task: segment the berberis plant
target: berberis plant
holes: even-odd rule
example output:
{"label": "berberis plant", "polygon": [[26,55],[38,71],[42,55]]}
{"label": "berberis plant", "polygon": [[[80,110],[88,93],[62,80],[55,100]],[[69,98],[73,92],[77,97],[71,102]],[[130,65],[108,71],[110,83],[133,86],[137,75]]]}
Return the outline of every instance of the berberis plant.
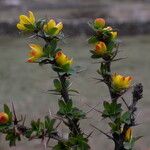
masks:
{"label": "berberis plant", "polygon": [[[64,53],[62,49],[58,47],[58,43],[63,37],[62,31],[63,25],[60,21],[58,24],[52,19],[48,21],[44,19],[36,20],[34,14],[29,10],[29,16],[24,15],[20,15],[20,22],[17,24],[17,28],[22,32],[30,35],[30,37],[40,39],[44,41],[45,45],[33,44],[28,44],[31,50],[27,62],[32,63],[37,63],[41,65],[50,65],[53,71],[56,73],[57,77],[53,81],[54,85],[54,89],[48,91],[59,96],[58,101],[59,110],[55,116],[45,116],[44,119],[32,120],[29,126],[25,125],[25,117],[18,118],[13,103],[12,106],[12,111],[5,103],[4,107],[4,111],[0,113],[0,132],[6,135],[6,139],[9,143],[10,146],[15,146],[17,141],[20,141],[23,136],[30,140],[37,139],[41,139],[42,141],[46,141],[46,147],[55,150],[87,150],[92,149],[88,143],[89,138],[92,132],[88,136],[80,127],[80,119],[86,119],[86,113],[74,105],[72,98],[72,92],[78,93],[78,91],[71,88],[70,78],[76,71],[72,64],[73,64],[73,59],[71,59]],[[131,83],[133,79],[129,76],[123,76],[119,74],[111,72],[111,65],[114,61],[118,61],[122,58],[116,58],[118,50],[117,32],[113,30],[110,26],[106,26],[105,20],[101,18],[98,18],[89,24],[94,31],[94,35],[89,39],[89,43],[93,45],[93,50],[91,50],[92,55],[91,58],[99,60],[100,68],[96,71],[101,77],[96,80],[106,83],[109,90],[110,100],[104,101],[103,106],[102,117],[109,119],[108,125],[110,129],[109,135],[92,124],[91,126],[108,137],[110,139],[114,141],[115,146],[114,150],[132,150],[135,143],[140,137],[133,137],[133,127],[137,125],[135,118],[136,117],[137,103],[142,97],[143,88],[141,84],[137,84],[132,87]],[[130,88],[134,88],[132,94],[133,96],[130,104],[127,103],[123,96]],[[62,123],[69,128],[67,136],[59,132],[58,127]],[[50,138],[58,141],[53,145],[49,145]],[[125,104],[126,108],[125,110],[122,104]]]}

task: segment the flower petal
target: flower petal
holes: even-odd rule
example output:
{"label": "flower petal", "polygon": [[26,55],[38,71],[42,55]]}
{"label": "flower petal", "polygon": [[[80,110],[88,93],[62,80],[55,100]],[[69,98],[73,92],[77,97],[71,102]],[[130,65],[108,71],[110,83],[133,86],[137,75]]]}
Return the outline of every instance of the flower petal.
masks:
{"label": "flower petal", "polygon": [[33,12],[29,11],[29,18],[31,23],[34,24],[35,22],[35,18]]}
{"label": "flower petal", "polygon": [[36,44],[29,44],[30,48],[36,51],[43,51],[43,49],[40,45]]}
{"label": "flower petal", "polygon": [[62,31],[63,26],[62,22],[59,22],[56,26],[60,32],[61,29]]}
{"label": "flower petal", "polygon": [[17,27],[19,30],[26,30],[25,26],[19,23],[18,22]]}
{"label": "flower petal", "polygon": [[48,24],[48,29],[54,28],[56,26],[56,22],[52,19],[48,22],[47,26]]}
{"label": "flower petal", "polygon": [[28,17],[24,15],[20,15],[19,19],[20,17],[20,23],[23,24],[30,24],[31,23],[29,18]]}

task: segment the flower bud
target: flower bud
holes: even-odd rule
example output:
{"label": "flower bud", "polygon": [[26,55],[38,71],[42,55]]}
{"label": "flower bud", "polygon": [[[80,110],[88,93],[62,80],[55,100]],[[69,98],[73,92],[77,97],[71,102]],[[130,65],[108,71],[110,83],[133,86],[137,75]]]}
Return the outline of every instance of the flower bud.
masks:
{"label": "flower bud", "polygon": [[98,42],[95,46],[95,50],[92,52],[96,55],[98,55],[102,56],[107,53],[107,48],[105,44],[106,43],[99,41],[101,42]]}
{"label": "flower bud", "polygon": [[125,140],[126,142],[130,142],[132,138],[132,129],[130,128],[126,131],[125,136]]}
{"label": "flower bud", "polygon": [[6,124],[9,120],[9,116],[4,112],[0,112],[0,124]]}
{"label": "flower bud", "polygon": [[57,25],[55,21],[56,20],[51,19],[48,23],[44,25],[43,29],[46,34],[54,36],[58,35],[61,31],[63,27],[62,21],[61,23],[60,21]]}
{"label": "flower bud", "polygon": [[29,45],[31,49],[31,52],[29,53],[30,57],[27,61],[27,62],[32,63],[36,62],[37,60],[41,58],[44,54],[43,49],[40,45],[35,44],[31,44]]}
{"label": "flower bud", "polygon": [[72,59],[70,59],[61,51],[60,51],[56,53],[55,60],[58,66],[59,65],[61,67],[64,65],[68,64],[70,67],[72,63]]}
{"label": "flower bud", "polygon": [[17,28],[22,31],[33,31],[34,30],[35,18],[33,12],[29,11],[29,16],[24,15],[20,15],[19,17],[20,21],[17,25]]}
{"label": "flower bud", "polygon": [[96,20],[95,18],[94,25],[97,29],[102,28],[105,26],[105,20],[102,18],[97,18]]}

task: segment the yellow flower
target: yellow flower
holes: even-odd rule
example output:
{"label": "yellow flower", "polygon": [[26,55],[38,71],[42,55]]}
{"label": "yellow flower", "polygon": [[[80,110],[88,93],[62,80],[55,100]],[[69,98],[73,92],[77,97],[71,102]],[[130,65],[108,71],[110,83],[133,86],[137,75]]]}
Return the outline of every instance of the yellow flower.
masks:
{"label": "yellow flower", "polygon": [[95,27],[99,29],[99,28],[103,28],[105,25],[105,20],[102,18],[97,18],[96,20],[95,18],[94,25]]}
{"label": "yellow flower", "polygon": [[[34,15],[30,10],[29,12],[29,16],[24,15],[20,15],[19,17],[20,21],[17,25],[17,28],[20,30],[24,31],[28,31],[33,30],[35,21],[35,19]],[[33,28],[29,27],[31,28],[28,28],[27,25],[31,25]]]}
{"label": "yellow flower", "polygon": [[99,42],[95,45],[95,49],[92,51],[95,55],[99,55],[102,56],[107,53],[107,48],[105,44],[106,43],[99,41],[101,42]]}
{"label": "yellow flower", "polygon": [[129,88],[131,85],[132,77],[128,76],[126,77],[118,74],[114,74],[113,76],[112,74],[112,85],[114,88],[115,89],[119,91],[122,90]]}
{"label": "yellow flower", "polygon": [[126,131],[125,135],[124,139],[126,140],[124,141],[130,142],[132,138],[132,129],[130,128]]}
{"label": "yellow flower", "polygon": [[31,52],[29,54],[30,58],[26,61],[31,63],[35,62],[44,55],[43,48],[39,45],[33,44],[28,45],[30,46],[31,50]]}
{"label": "yellow flower", "polygon": [[70,60],[62,51],[60,51],[56,53],[55,60],[58,66],[59,65],[61,67],[67,64],[70,66],[71,66],[73,62],[71,58]]}
{"label": "yellow flower", "polygon": [[0,112],[0,124],[6,124],[9,120],[9,116],[4,112]]}
{"label": "yellow flower", "polygon": [[61,23],[60,21],[57,25],[56,23],[52,18],[48,23],[44,25],[43,29],[45,33],[51,35],[55,36],[59,34],[63,27],[62,21]]}
{"label": "yellow flower", "polygon": [[112,31],[111,33],[112,39],[116,39],[117,38],[117,34],[119,33],[115,32]]}

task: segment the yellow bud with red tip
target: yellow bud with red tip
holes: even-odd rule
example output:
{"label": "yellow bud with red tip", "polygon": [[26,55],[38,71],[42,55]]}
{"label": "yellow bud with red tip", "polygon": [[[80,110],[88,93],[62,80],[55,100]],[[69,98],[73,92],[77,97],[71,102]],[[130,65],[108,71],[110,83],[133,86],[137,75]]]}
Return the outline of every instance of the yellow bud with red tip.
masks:
{"label": "yellow bud with red tip", "polygon": [[132,78],[131,76],[127,76],[127,77],[117,74],[113,74],[115,75],[112,75],[112,85],[115,90],[119,91],[127,89],[131,86]]}
{"label": "yellow bud with red tip", "polygon": [[102,56],[107,53],[107,48],[105,43],[101,41],[99,42],[95,45],[95,49],[91,52],[94,54],[100,56]]}
{"label": "yellow bud with red tip", "polygon": [[132,138],[132,129],[130,128],[126,131],[125,136],[124,138],[126,142],[130,142]]}
{"label": "yellow bud with red tip", "polygon": [[62,67],[63,66],[67,64],[70,66],[71,66],[73,62],[72,59],[68,58],[62,51],[60,51],[56,53],[55,60],[58,66]]}
{"label": "yellow bud with red tip", "polygon": [[61,23],[60,21],[57,25],[55,21],[56,20],[51,19],[48,23],[44,25],[43,29],[46,34],[54,36],[58,35],[61,31],[63,27],[62,21]]}
{"label": "yellow bud with red tip", "polygon": [[29,54],[30,57],[27,61],[27,62],[32,63],[36,62],[37,60],[41,58],[44,54],[43,49],[40,45],[36,44],[31,44],[29,45],[31,49],[31,50]]}
{"label": "yellow bud with red tip", "polygon": [[[34,29],[35,19],[33,12],[29,11],[29,15],[28,16],[24,15],[20,15],[19,17],[20,21],[17,25],[17,28],[22,31],[30,31]],[[31,27],[28,27],[29,26]]]}
{"label": "yellow bud with red tip", "polygon": [[100,28],[106,27],[105,26],[105,20],[102,18],[97,18],[96,20],[95,18],[94,25],[95,27],[99,29]]}
{"label": "yellow bud with red tip", "polygon": [[7,115],[5,112],[0,112],[0,124],[4,124],[8,123],[9,119],[8,113]]}

